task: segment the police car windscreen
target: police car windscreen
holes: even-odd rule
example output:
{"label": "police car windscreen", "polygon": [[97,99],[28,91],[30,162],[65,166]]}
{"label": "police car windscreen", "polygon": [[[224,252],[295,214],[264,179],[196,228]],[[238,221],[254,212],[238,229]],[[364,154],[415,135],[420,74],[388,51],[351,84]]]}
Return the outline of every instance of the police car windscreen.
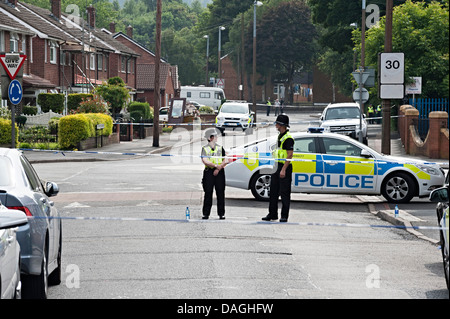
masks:
{"label": "police car windscreen", "polygon": [[359,118],[360,113],[359,108],[355,107],[345,107],[341,108],[332,108],[327,111],[325,119],[328,120],[342,119]]}
{"label": "police car windscreen", "polygon": [[246,104],[224,104],[222,107],[221,112],[226,113],[234,113],[243,114],[248,113],[248,105]]}

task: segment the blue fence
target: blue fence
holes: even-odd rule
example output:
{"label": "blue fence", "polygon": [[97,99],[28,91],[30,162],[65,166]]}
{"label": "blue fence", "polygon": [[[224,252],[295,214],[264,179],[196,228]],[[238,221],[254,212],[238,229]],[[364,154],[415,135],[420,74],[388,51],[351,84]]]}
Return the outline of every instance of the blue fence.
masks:
{"label": "blue fence", "polygon": [[[417,124],[418,132],[423,141],[426,137],[428,132],[429,126],[429,120],[428,122],[429,113],[435,111],[441,111],[449,113],[449,99],[443,98],[434,98],[424,99],[420,98],[413,101],[413,99],[409,99],[409,104],[415,107],[419,112],[419,119]],[[449,125],[447,122],[447,127]]]}

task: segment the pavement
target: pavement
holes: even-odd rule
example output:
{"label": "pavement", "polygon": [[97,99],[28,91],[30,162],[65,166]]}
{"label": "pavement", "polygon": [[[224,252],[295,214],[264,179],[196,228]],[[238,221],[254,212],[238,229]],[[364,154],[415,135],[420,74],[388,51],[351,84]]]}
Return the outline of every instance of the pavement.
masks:
{"label": "pavement", "polygon": [[[135,139],[130,142],[122,142],[95,149],[88,150],[89,153],[83,152],[47,151],[43,152],[31,151],[24,151],[27,157],[31,163],[74,162],[108,161],[130,159],[143,156],[150,156],[158,154],[168,154],[170,150],[175,144],[179,145],[179,140],[170,140],[170,133],[161,133],[159,140],[159,147],[153,146],[153,137],[148,137],[145,139]],[[424,223],[416,223],[416,219],[407,211],[400,209],[399,217],[395,217],[392,209],[387,204],[385,200],[379,196],[363,196],[360,200],[366,202],[371,213],[386,221],[398,226],[405,227],[406,230],[419,238],[426,240],[434,244],[438,244],[438,240],[427,237],[419,231],[412,228],[412,226],[424,226]],[[406,154],[400,138],[396,137],[394,133],[391,137],[391,155],[409,158],[441,163],[448,169],[448,161],[441,159],[432,159],[421,156],[412,156]],[[381,153],[381,131],[380,124],[369,124],[369,147]],[[259,117],[258,122],[265,122],[265,114]],[[430,222],[428,226],[437,226],[437,222],[433,224]]]}

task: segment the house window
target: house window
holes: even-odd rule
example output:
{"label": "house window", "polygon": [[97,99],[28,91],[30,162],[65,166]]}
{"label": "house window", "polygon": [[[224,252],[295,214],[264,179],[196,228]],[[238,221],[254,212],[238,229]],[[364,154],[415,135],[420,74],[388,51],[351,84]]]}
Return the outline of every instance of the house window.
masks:
{"label": "house window", "polygon": [[127,73],[130,73],[131,65],[131,59],[127,59]]}
{"label": "house window", "polygon": [[5,44],[4,31],[0,31],[0,51],[4,52],[5,50]]}
{"label": "house window", "polygon": [[11,32],[10,35],[10,52],[18,52],[18,42],[19,38],[17,33]]}
{"label": "house window", "polygon": [[103,56],[104,55],[100,54],[98,55],[97,56],[97,69],[101,71],[103,68]]}
{"label": "house window", "polygon": [[55,64],[57,63],[57,48],[58,46],[56,42],[54,41],[50,41],[49,45],[50,47],[50,63]]}
{"label": "house window", "polygon": [[121,70],[122,72],[126,72],[126,58],[127,57],[123,56],[121,58]]}
{"label": "house window", "polygon": [[60,50],[60,65],[66,65],[66,53],[64,51]]}
{"label": "house window", "polygon": [[90,70],[95,70],[95,56],[97,56],[93,53],[91,53],[90,56]]}
{"label": "house window", "polygon": [[24,35],[22,35],[22,48],[21,53],[22,51],[25,56],[27,52],[26,51],[26,36]]}

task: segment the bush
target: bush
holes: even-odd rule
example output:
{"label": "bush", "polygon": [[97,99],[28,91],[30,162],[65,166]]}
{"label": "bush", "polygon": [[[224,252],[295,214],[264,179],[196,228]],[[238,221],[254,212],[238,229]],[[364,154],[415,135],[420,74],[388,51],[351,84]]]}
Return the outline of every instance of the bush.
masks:
{"label": "bush", "polygon": [[89,138],[91,129],[89,118],[84,114],[76,114],[62,117],[59,122],[59,142],[61,149],[72,149],[77,147],[78,142],[85,139]]}
{"label": "bush", "polygon": [[97,134],[98,135],[108,136],[112,134],[113,122],[112,117],[108,115],[100,113],[86,113],[85,115],[89,118],[91,127],[91,133],[90,137],[96,136],[96,126],[99,124],[104,124],[104,128],[98,131]]}
{"label": "bush", "polygon": [[[11,124],[12,126],[11,120],[7,120],[2,118],[0,118],[0,144],[10,145],[11,143]],[[17,125],[15,125],[15,131],[16,145],[18,145],[18,141],[19,131]]]}
{"label": "bush", "polygon": [[24,127],[26,123],[27,119],[27,117],[25,116],[19,115],[21,116],[16,116],[15,120],[16,122],[19,126],[20,127]]}
{"label": "bush", "polygon": [[64,94],[43,93],[39,93],[37,101],[40,106],[41,106],[42,112],[49,112],[49,110],[51,110],[58,113],[62,113],[64,109]]}
{"label": "bush", "polygon": [[61,149],[70,149],[76,148],[79,142],[88,138],[96,136],[96,124],[104,124],[104,129],[97,131],[98,135],[103,135],[108,136],[112,134],[113,122],[112,118],[108,115],[99,113],[79,113],[81,114],[70,115],[60,118],[59,123],[59,143]]}
{"label": "bush", "polygon": [[214,114],[214,109],[208,106],[203,106],[199,108],[199,112],[202,114]]}
{"label": "bush", "polygon": [[23,112],[21,112],[25,115],[36,115],[37,113],[37,106],[33,106],[25,105],[27,106],[23,106]]}
{"label": "bush", "polygon": [[58,127],[60,118],[58,117],[52,117],[48,123],[48,125],[50,133],[51,134],[57,135],[58,131]]}
{"label": "bush", "polygon": [[109,110],[108,103],[102,100],[100,96],[96,94],[91,98],[87,98],[82,101],[79,106],[76,110],[75,112],[78,113],[101,113],[108,114]]}
{"label": "bush", "polygon": [[145,120],[152,120],[154,116],[153,108],[147,103],[143,102],[132,102],[128,107],[128,111],[130,112],[130,116],[134,118],[136,122],[137,121],[141,119],[141,118]]}
{"label": "bush", "polygon": [[89,93],[76,93],[74,94],[68,94],[67,107],[68,105],[68,112],[75,110],[79,107],[81,102],[84,100],[91,99],[93,98],[93,94]]}

